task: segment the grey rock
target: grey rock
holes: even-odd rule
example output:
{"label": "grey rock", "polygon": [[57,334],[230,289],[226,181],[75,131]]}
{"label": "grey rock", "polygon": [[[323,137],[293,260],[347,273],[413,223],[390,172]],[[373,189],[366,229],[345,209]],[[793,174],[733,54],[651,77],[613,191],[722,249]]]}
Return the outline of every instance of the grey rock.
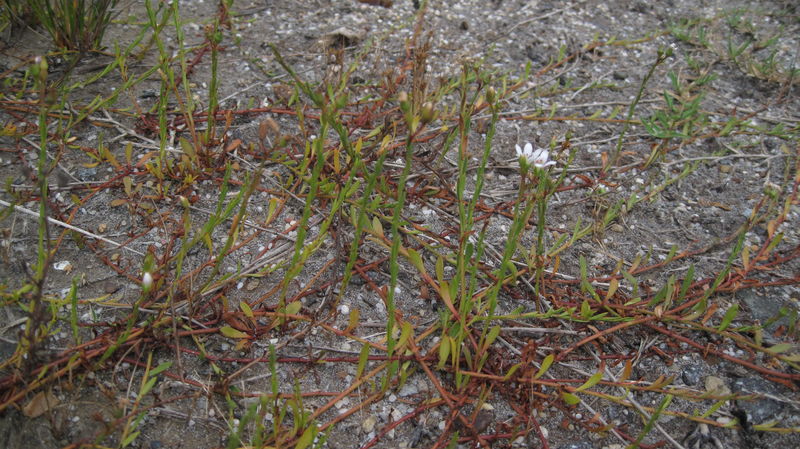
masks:
{"label": "grey rock", "polygon": [[695,364],[691,364],[693,365],[686,366],[681,374],[681,377],[684,383],[689,386],[694,386],[698,385],[701,379],[703,372],[703,370],[701,366]]}
{"label": "grey rock", "polygon": [[87,168],[85,167],[81,167],[75,170],[75,176],[80,180],[86,182],[95,180],[98,172],[96,167],[91,167]]}
{"label": "grey rock", "polygon": [[403,386],[398,393],[399,397],[405,397],[414,395],[419,392],[418,386],[410,381],[403,385]]}
{"label": "grey rock", "polygon": [[[737,295],[747,307],[753,318],[759,321],[763,324],[772,318],[777,317],[781,309],[784,305],[781,300],[780,296],[768,294],[762,296],[751,290],[746,290]],[[766,326],[766,330],[772,333],[779,325],[789,326],[789,319],[785,316]]]}
{"label": "grey rock", "polygon": [[[737,404],[741,410],[745,411],[751,424],[760,424],[776,418],[782,410],[784,406],[781,402],[764,397],[751,400],[738,400]],[[745,378],[735,380],[731,385],[733,392],[741,394],[762,394],[776,396],[781,396],[779,389],[773,384],[760,378]]]}

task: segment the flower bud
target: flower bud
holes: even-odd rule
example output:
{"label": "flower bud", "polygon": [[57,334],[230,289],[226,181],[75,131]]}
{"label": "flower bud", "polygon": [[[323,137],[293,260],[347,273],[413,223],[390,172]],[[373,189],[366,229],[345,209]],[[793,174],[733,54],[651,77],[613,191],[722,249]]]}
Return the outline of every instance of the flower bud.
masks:
{"label": "flower bud", "polygon": [[486,94],[486,98],[487,102],[491,105],[493,105],[496,99],[496,90],[491,86],[487,89]]}
{"label": "flower bud", "polygon": [[431,122],[437,115],[433,105],[431,102],[426,102],[422,105],[421,114],[421,121],[423,124],[427,124]]}
{"label": "flower bud", "polygon": [[36,61],[40,68],[40,75],[44,76],[45,75],[47,74],[48,68],[48,64],[46,58],[40,57],[42,56],[37,56],[37,61]]}
{"label": "flower bud", "polygon": [[144,292],[148,292],[149,291],[153,284],[153,278],[150,272],[144,272],[142,279],[142,287]]}
{"label": "flower bud", "polygon": [[38,78],[40,71],[39,61],[41,60],[41,56],[36,56],[38,57],[35,57],[33,65],[30,67],[30,71],[31,75],[35,78]]}
{"label": "flower bud", "polygon": [[36,56],[30,70],[32,77],[43,84],[47,78],[48,68],[48,64],[46,58],[40,56]]}
{"label": "flower bud", "polygon": [[400,104],[400,108],[404,113],[408,113],[410,106],[408,94],[404,91],[401,91],[398,95],[397,100],[398,100]]}

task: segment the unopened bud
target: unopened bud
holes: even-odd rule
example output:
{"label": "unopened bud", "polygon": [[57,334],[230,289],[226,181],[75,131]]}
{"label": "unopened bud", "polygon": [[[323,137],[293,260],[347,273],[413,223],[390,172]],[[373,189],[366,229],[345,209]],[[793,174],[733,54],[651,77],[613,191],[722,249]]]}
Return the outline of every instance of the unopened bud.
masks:
{"label": "unopened bud", "polygon": [[44,59],[42,56],[37,56],[34,58],[34,62],[30,70],[33,77],[35,79],[38,81],[43,82],[46,80],[48,69],[48,64],[45,57]]}
{"label": "unopened bud", "polygon": [[185,196],[181,195],[179,197],[182,205],[185,209],[189,209],[190,208],[190,204],[188,200]]}
{"label": "unopened bud", "polygon": [[398,100],[400,104],[400,108],[404,113],[408,113],[410,106],[408,95],[405,91],[401,91],[398,95],[397,100]]}
{"label": "unopened bud", "polygon": [[149,291],[153,284],[153,278],[150,272],[144,272],[142,279],[142,287],[144,292],[148,292]]}
{"label": "unopened bud", "polygon": [[431,122],[437,115],[433,105],[431,102],[426,102],[422,105],[421,114],[421,121],[423,124],[427,124]]}
{"label": "unopened bud", "polygon": [[34,59],[34,62],[30,69],[31,74],[34,78],[38,78],[40,69],[39,65],[39,61],[42,57],[38,56]]}
{"label": "unopened bud", "polygon": [[486,97],[487,101],[490,105],[493,105],[496,99],[496,90],[491,86],[487,89],[486,93]]}

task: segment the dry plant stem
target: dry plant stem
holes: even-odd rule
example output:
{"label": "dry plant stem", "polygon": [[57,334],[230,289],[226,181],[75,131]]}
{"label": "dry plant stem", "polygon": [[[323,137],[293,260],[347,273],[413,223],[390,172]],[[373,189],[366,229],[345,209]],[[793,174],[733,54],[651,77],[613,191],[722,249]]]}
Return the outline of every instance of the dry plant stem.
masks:
{"label": "dry plant stem", "polygon": [[205,418],[194,416],[190,416],[189,414],[185,413],[165,407],[156,407],[151,410],[157,416],[162,416],[166,418],[171,418],[181,420],[188,423],[190,419],[197,420],[202,424],[212,427],[219,431],[226,431],[229,429],[211,418]]}
{"label": "dry plant stem", "polygon": [[[133,249],[106,238],[53,218],[47,217],[48,222],[49,222],[69,230],[77,232],[86,236],[92,238],[105,242],[112,245],[117,248],[122,249],[144,257],[144,253]],[[14,209],[33,217],[39,217],[39,214],[35,212],[20,206],[14,205],[0,199],[0,205],[7,207],[11,207]]]}
{"label": "dry plant stem", "polygon": [[[595,220],[604,225],[618,219],[629,232],[635,222],[639,202],[648,201],[650,207],[660,209],[665,206],[658,201],[668,187],[681,190],[690,177],[673,176],[689,167],[692,174],[730,160],[731,165],[769,165],[762,182],[775,182],[781,175],[773,168],[791,164],[792,155],[770,150],[766,138],[789,141],[793,118],[778,119],[773,130],[755,123],[767,109],[756,107],[747,118],[712,106],[727,98],[720,92],[699,110],[710,122],[690,131],[685,139],[660,140],[657,164],[649,171],[634,151],[624,151],[625,166],[593,165],[588,145],[606,146],[613,141],[645,146],[653,139],[650,134],[625,133],[629,125],[639,126],[647,121],[629,115],[624,121],[618,118],[620,104],[661,111],[662,97],[654,98],[651,86],[634,102],[602,101],[570,104],[579,97],[590,96],[608,80],[608,66],[584,73],[586,63],[615,57],[614,50],[636,50],[636,42],[645,42],[664,34],[658,30],[639,40],[598,42],[591,37],[586,46],[569,42],[549,64],[533,61],[522,76],[499,73],[492,67],[477,65],[460,81],[443,78],[435,88],[433,78],[425,75],[427,22],[434,20],[424,8],[413,19],[413,36],[405,45],[405,60],[389,62],[390,73],[364,88],[352,80],[362,75],[368,44],[339,79],[329,80],[331,87],[303,82],[296,74],[272,76],[267,63],[263,64],[269,83],[281,79],[313,100],[309,103],[303,94],[286,101],[286,106],[213,111],[216,88],[206,92],[213,97],[209,112],[194,109],[193,86],[209,56],[211,40],[207,34],[202,46],[191,56],[181,42],[176,57],[163,52],[162,94],[178,106],[144,112],[137,104],[133,87],[152,76],[152,71],[142,78],[122,72],[124,90],[141,116],[118,117],[130,113],[121,109],[107,109],[115,95],[104,99],[100,106],[61,107],[62,112],[47,111],[49,142],[81,134],[77,123],[116,134],[103,139],[115,152],[122,141],[146,156],[122,164],[110,163],[97,149],[80,147],[86,156],[112,167],[109,181],[70,185],[70,193],[85,192],[76,200],[83,206],[57,216],[63,206],[51,200],[47,211],[60,222],[39,214],[40,219],[86,235],[86,253],[123,277],[135,281],[139,278],[135,257],[112,261],[102,247],[141,247],[149,231],[174,240],[155,250],[160,286],[142,304],[124,304],[126,294],[98,302],[77,299],[73,290],[74,309],[90,307],[109,322],[76,322],[75,328],[97,333],[93,341],[73,346],[59,345],[57,360],[37,363],[41,378],[26,386],[27,378],[2,378],[4,399],[0,409],[21,401],[26,393],[34,394],[91,365],[120,376],[118,368],[123,361],[136,367],[132,371],[137,378],[151,365],[141,358],[160,349],[180,361],[201,358],[216,370],[213,378],[187,379],[194,366],[177,364],[162,374],[191,390],[177,398],[207,396],[214,409],[225,417],[221,399],[267,396],[273,399],[276,409],[294,404],[305,408],[300,398],[316,398],[312,407],[325,404],[307,415],[304,410],[300,421],[277,423],[274,435],[261,435],[253,422],[226,427],[243,447],[299,445],[305,429],[325,429],[331,436],[374,406],[385,404],[385,390],[375,392],[383,377],[387,389],[397,389],[410,372],[431,389],[419,396],[400,400],[412,402],[432,392],[436,396],[375,431],[375,436],[364,447],[389,444],[385,436],[393,431],[402,432],[425,411],[436,409],[444,419],[445,431],[422,436],[429,440],[420,445],[447,447],[456,429],[461,433],[457,443],[485,447],[514,444],[510,442],[522,434],[532,439],[538,434],[542,448],[549,445],[544,428],[556,439],[557,417],[542,418],[542,425],[529,414],[536,407],[553,407],[564,412],[564,422],[573,422],[588,432],[607,432],[603,437],[627,444],[650,434],[680,449],[673,438],[650,431],[650,422],[639,433],[635,422],[630,429],[608,425],[603,408],[608,405],[624,408],[646,418],[659,415],[679,417],[674,422],[652,419],[659,432],[674,430],[679,433],[681,426],[703,424],[722,425],[671,407],[649,407],[635,402],[632,395],[676,395],[686,401],[722,400],[716,397],[705,397],[702,391],[675,389],[659,381],[620,380],[609,374],[614,363],[634,366],[650,357],[674,357],[682,352],[697,356],[712,354],[745,368],[748,372],[765,374],[771,380],[791,387],[796,375],[794,356],[778,349],[772,351],[739,320],[717,324],[728,294],[744,290],[798,284],[798,276],[789,272],[800,258],[795,242],[780,241],[775,232],[793,236],[789,211],[797,204],[789,174],[776,191],[777,200],[755,198],[754,218],[731,235],[727,231],[713,241],[698,238],[689,225],[677,224],[686,237],[685,247],[664,248],[656,242],[642,259],[624,260],[629,256],[618,245],[596,245],[590,238],[593,222],[573,229],[557,220],[539,231],[554,231],[554,239],[565,244],[543,254],[552,257],[536,267],[536,289],[525,257],[514,257],[522,247],[505,259],[488,231],[483,252],[480,249],[467,258],[458,252],[468,236],[476,236],[498,220],[514,219],[513,179],[505,183],[495,175],[520,169],[513,161],[506,160],[507,152],[497,144],[488,162],[475,163],[462,157],[476,145],[477,122],[474,130],[464,124],[488,115],[478,100],[488,85],[503,88],[493,112],[506,120],[501,139],[526,138],[520,129],[533,124],[544,133],[584,126],[589,131],[578,140],[567,138],[573,149],[580,147],[580,163],[563,168],[572,182],[557,189],[547,206],[550,215],[562,212],[569,216],[589,201],[613,203],[615,194],[623,196],[624,211]],[[157,186],[165,190],[140,201],[148,207],[135,210],[148,229],[134,229],[135,237],[118,245],[108,233],[105,238],[69,225],[89,201],[118,192],[125,177],[144,184],[156,176],[147,164],[158,149],[162,169]],[[221,172],[210,164],[235,165],[234,178],[244,179],[261,161],[278,175],[263,182],[273,183],[257,189],[270,197],[270,221],[258,222],[251,208],[241,208],[236,218],[184,202],[184,219],[168,210],[176,206],[165,199],[175,193],[197,190],[201,201],[205,192],[202,188],[219,188]],[[405,307],[407,298],[416,294],[417,280],[407,281],[406,274],[419,278],[427,299],[449,274],[430,277],[432,261],[441,259],[446,269],[457,267],[459,298],[447,300],[432,320],[426,312],[421,320]],[[332,392],[309,389],[304,377],[298,382],[298,391],[289,394],[283,389],[264,392],[264,378],[267,384],[280,380],[286,371],[324,372],[332,363],[360,369],[356,380],[339,380]],[[336,241],[331,256],[308,260],[308,265],[291,276],[290,303],[303,306],[289,313],[274,306],[280,292],[273,281],[304,248],[329,236]],[[385,291],[386,278],[403,288],[391,317],[397,326],[387,326],[382,317],[344,293],[348,284],[338,265],[352,246],[347,272],[357,279],[362,292],[391,304],[395,290]],[[702,260],[727,262],[717,254],[746,232],[763,236],[762,227],[772,229],[759,249],[749,244],[749,252],[740,260],[727,260],[729,269],[709,268],[695,280],[691,270],[682,284],[681,273],[688,273],[688,263]],[[248,146],[246,125],[239,125],[267,113],[280,123],[287,145],[278,149],[274,160],[263,144]],[[400,115],[395,99],[400,89],[413,88],[409,93],[417,112],[422,101],[432,100],[441,114],[429,128],[415,135]],[[595,274],[577,277],[558,272],[583,245],[618,266],[613,271],[604,272],[605,263],[590,262]],[[447,325],[469,336],[458,343],[463,349],[448,367],[437,370],[437,354],[443,343],[431,343],[432,335],[445,334]],[[492,434],[472,424],[481,403],[508,405],[518,416],[502,423],[497,422]],[[144,395],[124,405],[124,418],[110,420],[98,434],[100,443],[124,426],[123,435],[132,435],[132,419],[149,402]],[[266,336],[282,354],[271,354],[270,363],[280,363],[281,377],[271,365],[267,375],[262,368],[267,360],[256,353],[220,352],[215,343],[234,340],[242,348],[263,347]],[[182,260],[171,255],[185,248],[175,236],[189,238],[196,232],[195,214],[203,221],[219,220],[188,258],[185,273]],[[186,20],[178,16],[177,1],[168,10],[160,9],[161,19],[144,26],[140,40],[153,28],[153,43],[162,46],[166,40],[160,33],[172,13],[177,34]],[[392,157],[414,145],[413,165],[386,161],[387,173],[375,170],[376,189],[364,188],[381,152],[391,153]],[[0,100],[0,107],[22,123],[25,115],[39,112],[36,101]],[[311,134],[321,136],[312,184],[308,181],[312,169],[297,157]],[[303,227],[317,236],[291,238],[277,222],[296,218],[296,204],[304,209]],[[498,284],[502,311],[480,313],[463,306],[465,299],[481,304]],[[352,216],[376,220],[380,229],[391,221],[394,233],[378,236],[372,228],[352,235]],[[526,32],[531,21],[567,11],[578,13],[588,2],[579,2],[530,20],[523,15],[512,21],[514,32]],[[343,305],[349,305],[352,319],[345,328],[335,309],[328,315],[320,308],[338,293]],[[624,334],[636,334],[642,340],[638,352],[629,354],[618,349],[615,340]],[[725,347],[712,345],[692,334],[709,335],[708,341],[721,341],[748,351],[749,357],[725,355]],[[180,143],[189,141],[198,154],[207,154],[209,159],[187,164]],[[605,379],[596,381],[599,388],[577,387],[595,376],[589,367],[599,363],[606,370]],[[720,152],[708,156],[696,150],[704,138],[719,140]],[[523,283],[511,284],[508,277],[493,271],[501,260],[512,266],[516,280]],[[236,268],[210,272],[215,257],[235,261]],[[475,203],[466,215],[462,209],[486,169],[486,193],[476,186],[472,193]],[[574,393],[570,400],[589,412],[577,419],[567,399],[551,392]],[[233,287],[251,277],[263,277],[257,291]],[[660,350],[655,343],[662,333],[681,349]],[[462,160],[454,160],[450,135],[459,135]],[[728,142],[762,139],[761,154],[748,154],[759,146],[746,143],[733,147]],[[435,225],[408,209],[427,205]],[[54,255],[68,246],[65,231],[52,245]],[[223,141],[206,146],[196,137],[202,131]],[[706,291],[715,290],[709,309],[697,311]],[[632,170],[649,179],[646,188],[634,184]],[[665,274],[672,277],[659,289],[648,281]],[[467,92],[476,96],[459,107],[452,101]],[[359,346],[366,351],[336,349],[336,341]],[[402,328],[407,338],[393,347],[394,330]],[[107,364],[96,363],[111,347],[117,351]],[[228,235],[224,250],[215,255],[212,248],[219,249],[218,234]],[[609,90],[629,88],[616,74]],[[225,336],[224,329],[234,322],[240,338]],[[118,56],[117,67],[127,73],[124,62],[133,48]],[[346,410],[333,408],[343,399],[357,402]],[[238,144],[230,141],[225,132],[239,128]],[[300,303],[299,300],[315,293],[326,299]],[[221,68],[232,53],[218,49]],[[794,343],[788,334],[772,335],[784,344]],[[130,129],[119,122],[138,119],[137,130]],[[12,186],[29,196],[36,186]],[[660,291],[670,292],[655,310],[649,302],[658,303]],[[407,204],[398,207],[392,201],[407,193]],[[20,214],[8,213],[15,218],[36,213],[20,207]],[[770,361],[765,367],[755,366],[755,356]],[[605,389],[624,390],[624,396],[606,394]],[[554,105],[550,116],[536,105]],[[402,170],[408,174],[399,186],[396,174]],[[613,168],[614,180],[604,179],[603,173]],[[191,415],[166,412],[179,419],[191,419]],[[412,256],[422,260],[413,268],[407,263]],[[288,55],[291,58],[309,59],[310,53]],[[53,125],[52,120],[70,124],[63,130]],[[345,49],[339,56],[352,57],[353,47]],[[533,301],[547,306],[535,310],[528,307]],[[304,196],[319,185],[319,196]],[[587,358],[577,348],[587,348],[593,358]],[[497,351],[506,351],[511,357],[498,359]],[[776,427],[769,430],[786,433],[792,429]],[[353,194],[343,195],[352,180]],[[232,199],[223,195],[217,200],[223,204]],[[314,64],[299,62],[316,73]],[[719,130],[729,120],[734,128]],[[400,273],[387,273],[387,263]],[[224,27],[221,45],[228,45]],[[320,128],[318,125],[327,120],[331,128]],[[132,376],[127,391],[138,383]],[[323,222],[322,232],[310,229]],[[535,224],[545,223],[543,211]],[[80,296],[92,295],[91,285]],[[463,189],[454,187],[457,175]],[[163,283],[172,282],[169,295]],[[158,143],[146,136],[160,135]],[[39,161],[54,160],[50,153]],[[222,11],[213,19],[222,23]],[[563,138],[558,132],[553,136],[554,142]],[[557,154],[563,163],[564,147]],[[654,258],[668,253],[666,261]],[[121,330],[128,318],[133,324]],[[474,110],[463,108],[475,101]],[[382,332],[374,333],[373,327],[382,327]],[[228,186],[243,184],[232,180]],[[472,414],[461,409],[473,407]]]}
{"label": "dry plant stem", "polygon": [[[631,393],[624,388],[620,387],[621,393],[636,409],[646,420],[650,420],[651,418],[650,414],[637,402]],[[657,422],[654,425],[657,430],[677,449],[687,449],[677,441]],[[601,360],[597,355],[595,351],[590,348],[586,350],[595,360],[599,366],[604,366]],[[605,365],[604,373],[613,382],[618,382],[617,378],[611,372],[607,365]],[[607,425],[604,421],[603,425]]]}
{"label": "dry plant stem", "polygon": [[[424,362],[416,343],[411,343],[410,348],[414,355],[420,363],[420,365],[425,372],[431,382],[449,407],[452,413],[455,413],[458,420],[468,429],[472,429],[472,427],[468,420],[459,412],[460,408],[467,399],[467,395],[461,395],[456,405],[453,400],[441,384],[435,374],[431,371],[429,366]],[[487,443],[476,433],[472,430],[479,442],[482,446],[489,447]]]}
{"label": "dry plant stem", "polygon": [[398,427],[403,423],[412,419],[427,410],[438,407],[445,404],[445,400],[439,399],[441,400],[426,403],[426,404],[419,406],[411,412],[405,415],[400,419],[391,423],[392,424],[386,426],[373,438],[362,446],[359,449],[368,449],[380,442],[381,438],[387,434],[392,430]]}
{"label": "dry plant stem", "polygon": [[[647,326],[655,330],[687,344],[704,353],[712,353],[719,357],[746,367],[766,375],[773,376],[780,379],[785,379],[795,381],[800,381],[800,374],[785,373],[763,367],[752,362],[729,355],[723,351],[704,346],[693,340],[656,324],[647,322]],[[653,321],[651,320],[643,320],[646,321]]]}

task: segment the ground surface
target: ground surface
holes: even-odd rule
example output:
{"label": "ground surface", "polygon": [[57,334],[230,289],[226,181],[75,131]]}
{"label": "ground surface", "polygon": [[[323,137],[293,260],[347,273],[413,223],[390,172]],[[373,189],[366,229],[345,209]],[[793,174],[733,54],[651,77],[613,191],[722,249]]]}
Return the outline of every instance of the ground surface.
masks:
{"label": "ground surface", "polygon": [[[792,2],[666,1],[431,1],[422,14],[408,0],[386,7],[353,1],[302,0],[289,2],[233,2],[231,28],[225,30],[218,62],[220,110],[240,111],[217,119],[224,132],[210,166],[195,179],[178,178],[167,196],[145,164],[159,149],[157,105],[162,78],[155,72],[70,130],[69,146],[52,144],[58,166],[51,174],[51,217],[125,245],[121,248],[50,225],[55,250],[44,288],[54,317],[46,340],[26,359],[13,361],[28,314],[9,294],[25,285],[37,256],[37,220],[20,209],[4,212],[1,278],[6,291],[0,340],[3,367],[0,447],[117,446],[130,427],[141,432],[130,445],[145,448],[225,447],[240,433],[243,447],[252,443],[253,419],[265,422],[269,435],[280,407],[258,400],[276,388],[294,403],[284,418],[284,427],[308,417],[327,432],[327,447],[444,447],[458,429],[463,447],[623,448],[637,437],[664,398],[672,400],[642,441],[642,447],[791,447],[800,446],[800,406],[796,315],[800,306],[797,186],[800,95],[790,70],[800,62],[800,16]],[[432,277],[438,257],[458,247],[457,144],[444,145],[448,130],[457,127],[459,92],[446,87],[477,63],[503,98],[485,173],[477,232],[486,229],[485,274],[497,267],[509,236],[521,178],[514,145],[532,142],[553,148],[552,178],[564,175],[559,191],[548,198],[543,239],[550,250],[538,292],[526,252],[536,247],[536,213],[520,238],[515,263],[521,279],[502,288],[495,315],[507,315],[482,372],[465,389],[456,389],[452,366],[437,363],[446,307],[415,264],[402,258],[394,302],[399,320],[412,325],[416,348],[404,352],[403,379],[380,393],[385,361],[391,203],[374,211],[388,239],[375,235],[359,244],[357,271],[341,298],[337,299],[352,240],[355,199],[324,229],[332,201],[323,194],[311,207],[306,240],[320,245],[289,283],[285,281],[309,189],[299,164],[320,130],[319,113],[272,54],[271,44],[305,82],[335,85],[351,64],[348,136],[374,152],[384,134],[394,139],[377,190],[389,199],[404,166],[402,118],[395,100],[400,89],[433,100],[440,116],[417,138],[403,215],[408,224],[402,245],[419,250]],[[180,276],[166,259],[179,252],[185,217],[178,193],[191,201],[190,233],[199,231],[218,204],[225,162],[231,164],[229,202],[265,160],[262,184],[254,191],[234,247],[215,272],[208,247],[223,248],[231,233],[228,219],[188,252]],[[3,121],[33,132],[2,138],[2,200],[35,212],[36,113],[13,102],[11,87],[4,98]],[[68,94],[77,111],[97,96],[106,97],[159,62],[155,45],[138,60]],[[19,63],[50,50],[50,41],[28,29],[6,38],[1,61],[10,79]],[[179,9],[187,48],[202,47],[216,3],[186,0]],[[464,147],[471,156],[467,192],[472,192],[492,113],[476,107]],[[126,4],[105,38],[126,47],[140,31],[146,12],[135,2]],[[209,105],[210,55],[197,50],[188,82],[200,112]],[[259,155],[260,126],[269,118],[286,141],[280,157]],[[172,363],[145,398],[137,397],[149,353],[153,364]],[[143,254],[157,257],[155,293],[140,302]],[[71,75],[73,82],[90,79],[112,56],[84,58]],[[134,303],[141,304],[132,333],[109,358],[100,355],[122,335]],[[285,324],[275,315],[280,296],[303,304]],[[178,154],[188,133],[171,114],[170,148]],[[32,419],[29,407],[41,391],[53,396],[41,416]],[[596,313],[613,310],[619,321],[580,319],[584,303]],[[177,52],[174,28],[164,27],[165,54]],[[343,173],[323,167],[334,192],[346,181]],[[690,309],[708,288],[719,289],[698,314]],[[359,356],[366,341],[374,344],[371,361],[360,371]],[[118,162],[91,159],[103,141]],[[538,383],[534,377],[549,353],[557,360]],[[561,238],[586,227],[587,231],[555,254]],[[453,260],[443,257],[442,279],[456,277]],[[582,393],[574,390],[597,373],[604,379]],[[694,272],[685,296],[676,294],[690,269]],[[568,406],[564,392],[576,394],[581,402]],[[270,445],[293,448],[296,442],[290,438]],[[270,369],[270,346],[276,348],[276,368]],[[53,59],[50,77],[58,78],[60,67]],[[627,127],[628,109],[642,90]],[[517,363],[517,377],[502,378]],[[68,294],[75,279],[76,305]],[[333,132],[324,147],[336,146]],[[739,56],[730,53],[749,41]],[[171,111],[183,107],[171,98]]]}

